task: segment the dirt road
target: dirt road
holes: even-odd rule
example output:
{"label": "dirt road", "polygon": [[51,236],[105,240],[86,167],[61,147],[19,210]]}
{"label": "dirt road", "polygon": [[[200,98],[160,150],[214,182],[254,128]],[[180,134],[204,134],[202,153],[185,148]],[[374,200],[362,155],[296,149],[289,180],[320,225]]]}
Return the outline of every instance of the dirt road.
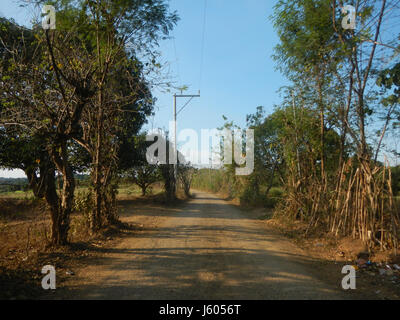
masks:
{"label": "dirt road", "polygon": [[116,247],[108,249],[103,257],[97,259],[81,270],[73,270],[76,274],[63,283],[64,288],[57,292],[57,298],[86,299],[238,299],[342,299],[344,294],[337,285],[328,284],[314,276],[313,265],[300,249],[268,229],[263,222],[253,215],[245,213],[212,195],[196,191],[195,198],[180,208],[168,209],[154,206],[138,211],[128,209],[124,215],[123,221],[144,224],[144,230],[122,240]]}

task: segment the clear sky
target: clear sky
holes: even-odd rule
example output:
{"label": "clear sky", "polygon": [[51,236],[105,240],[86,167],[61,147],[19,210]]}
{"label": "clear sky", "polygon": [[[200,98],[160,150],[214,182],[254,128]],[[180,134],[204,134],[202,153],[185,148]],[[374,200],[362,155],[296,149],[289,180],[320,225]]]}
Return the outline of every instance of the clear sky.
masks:
{"label": "clear sky", "polygon": [[[178,131],[189,128],[200,132],[201,129],[211,129],[219,127],[223,124],[223,114],[241,126],[245,124],[246,115],[255,112],[257,106],[263,105],[268,112],[272,112],[274,104],[278,104],[280,100],[277,90],[287,83],[280,73],[275,70],[275,63],[272,59],[273,48],[278,40],[269,18],[276,0],[170,0],[171,10],[176,10],[181,18],[172,34],[174,39],[163,41],[159,47],[164,61],[169,63],[171,78],[178,85],[189,85],[188,93],[196,93],[201,89],[201,98],[194,99],[178,117]],[[147,127],[166,128],[172,119],[173,93],[166,94],[157,90],[153,93],[157,97],[156,114]],[[8,18],[14,18],[18,24],[28,25],[32,14],[19,6],[16,0],[1,0],[0,14]],[[204,41],[203,45],[204,8],[206,7]],[[10,176],[10,172],[0,171],[0,176]],[[186,100],[179,100],[178,109]]]}

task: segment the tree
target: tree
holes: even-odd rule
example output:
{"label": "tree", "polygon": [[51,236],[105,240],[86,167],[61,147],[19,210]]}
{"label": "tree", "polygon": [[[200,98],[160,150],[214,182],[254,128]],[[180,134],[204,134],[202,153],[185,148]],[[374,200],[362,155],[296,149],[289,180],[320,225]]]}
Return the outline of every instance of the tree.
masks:
{"label": "tree", "polygon": [[[390,123],[397,118],[398,121],[400,121],[400,113],[398,108],[400,101],[400,63],[398,63],[391,68],[383,70],[380,73],[377,80],[377,85],[382,88],[384,92],[389,92],[388,95],[383,97],[381,101],[382,104],[386,109],[383,116],[384,124],[382,129],[379,133],[379,141],[376,149],[374,161],[377,162],[382,143],[386,133],[389,128]],[[395,127],[398,126],[396,122]]]}
{"label": "tree", "polygon": [[178,177],[183,187],[184,192],[187,197],[191,197],[190,191],[192,182],[195,174],[196,174],[197,170],[189,164],[180,164],[178,168]]}
{"label": "tree", "polygon": [[149,187],[156,182],[160,180],[159,173],[157,166],[146,164],[148,165],[144,165],[133,168],[129,171],[129,175],[133,182],[140,187],[142,192],[142,196],[145,196]]}
{"label": "tree", "polygon": [[[116,1],[112,2],[99,0],[88,3],[88,8],[83,2],[78,8],[86,14],[87,27],[94,26],[92,41],[95,57],[100,69],[108,72],[105,78],[102,72],[95,76],[95,80],[99,89],[97,96],[91,102],[92,108],[88,109],[82,123],[83,133],[82,140],[75,140],[84,146],[91,156],[91,175],[94,209],[90,216],[90,224],[92,231],[96,231],[103,224],[112,222],[116,219],[113,214],[115,210],[106,199],[115,199],[115,190],[110,185],[117,172],[118,156],[121,152],[120,146],[124,141],[124,137],[128,136],[128,140],[133,138],[138,132],[148,116],[152,113],[153,107],[150,86],[144,78],[143,64],[137,58],[138,53],[151,56],[151,66],[158,68],[153,48],[162,36],[166,37],[178,19],[175,13],[167,14],[168,5],[163,1],[152,1],[148,0],[134,1]],[[134,44],[134,48],[129,48],[128,43]]]}
{"label": "tree", "polygon": [[[92,224],[94,230],[99,224],[102,204],[107,208],[112,198],[104,197],[105,192],[99,189],[109,189],[113,175],[111,173],[115,167],[118,145],[112,135],[107,136],[105,132],[120,120],[115,120],[114,113],[133,101],[138,102],[137,97],[133,97],[137,92],[120,97],[121,91],[111,79],[116,79],[117,72],[126,72],[132,65],[133,57],[140,53],[152,56],[155,65],[153,48],[162,35],[167,35],[177,20],[176,13],[168,14],[167,6],[163,0],[119,1],[85,1],[54,1],[57,11],[57,30],[44,30],[36,26],[31,30],[23,30],[33,41],[26,44],[24,35],[17,41],[6,41],[4,50],[10,54],[6,63],[2,64],[0,71],[2,80],[0,89],[4,92],[0,101],[2,106],[1,123],[5,128],[18,127],[27,131],[28,136],[37,137],[43,141],[53,168],[58,171],[63,181],[63,186],[59,197],[52,180],[46,188],[46,199],[50,207],[53,224],[52,240],[54,244],[67,244],[69,219],[73,204],[75,184],[70,154],[71,147],[75,141],[91,153],[94,168],[95,206],[96,214]],[[92,106],[97,110],[96,116],[88,122],[89,118],[84,119]],[[83,140],[85,123],[92,127],[87,141]],[[127,54],[128,40],[135,44]],[[108,115],[104,112],[111,106],[115,106]],[[3,24],[2,28],[8,31],[12,26]],[[36,1],[38,5],[47,1]],[[103,174],[104,166],[108,171]]]}
{"label": "tree", "polygon": [[334,33],[331,23],[331,19],[330,0],[304,0],[295,2],[286,0],[280,0],[275,6],[275,14],[273,17],[274,25],[277,31],[281,41],[275,48],[276,53],[274,57],[280,64],[280,69],[288,74],[291,79],[301,79],[312,84],[315,94],[313,95],[312,102],[319,111],[320,121],[320,144],[319,148],[320,152],[321,179],[325,184],[325,132],[326,134],[325,113],[326,103],[324,100],[323,91],[330,81],[329,75],[330,68],[334,67],[334,55],[338,45],[335,40]]}
{"label": "tree", "polygon": [[[51,179],[54,174],[54,168],[52,167],[46,147],[42,140],[37,136],[30,136],[29,131],[16,125],[12,126],[0,126],[0,167],[11,169],[20,169],[24,171],[27,176],[30,186],[35,196],[39,198],[44,197],[45,188],[46,184],[44,182],[45,179]],[[29,49],[34,46],[34,40],[33,33],[28,30],[24,30],[17,26],[14,21],[0,18],[0,36],[4,44],[21,43],[23,37],[27,50],[26,54],[28,59],[32,58],[32,54],[33,50]],[[6,46],[0,46],[0,53],[2,68],[6,69],[12,66],[9,61],[13,56],[12,52],[8,51]],[[4,75],[1,80],[7,81],[8,77]],[[0,104],[0,113],[3,112],[4,107]]]}
{"label": "tree", "polygon": [[282,128],[283,123],[281,122],[277,113],[265,117],[265,112],[263,107],[258,107],[255,114],[247,116],[247,125],[249,128],[254,130],[255,142],[255,169],[253,173],[256,177],[255,181],[259,183],[267,183],[265,194],[267,197],[272,186],[278,174],[282,180],[283,178],[284,160],[282,147],[279,134]]}
{"label": "tree", "polygon": [[44,179],[50,179],[54,178],[54,169],[51,164],[48,154],[42,141],[36,137],[31,138],[27,136],[17,128],[4,128],[0,128],[0,167],[10,169],[19,169],[24,171],[28,179],[29,185],[32,190],[35,197],[42,198],[45,196],[45,190],[46,184]]}
{"label": "tree", "polygon": [[170,163],[169,158],[170,160],[170,152],[173,152],[174,148],[168,137],[168,132],[166,138],[161,138],[165,141],[166,147],[166,160],[167,158],[166,164],[159,164],[160,175],[161,175],[164,185],[164,189],[167,202],[171,203],[176,200],[176,188],[177,182],[175,178],[175,174],[174,165]]}
{"label": "tree", "polygon": [[149,187],[156,182],[161,180],[161,177],[159,167],[156,165],[150,164],[147,162],[146,155],[148,144],[145,140],[145,136],[141,135],[137,140],[135,149],[137,150],[135,153],[135,160],[131,162],[130,166],[126,169],[126,173],[131,180],[138,186],[142,189],[142,196],[145,196]]}
{"label": "tree", "polygon": [[[273,19],[280,39],[275,56],[281,70],[287,74],[292,83],[281,107],[286,114],[286,125],[284,145],[285,163],[290,173],[287,185],[286,205],[283,211],[291,213],[293,217],[303,216],[309,223],[309,228],[325,223],[333,233],[352,234],[371,244],[376,240],[374,231],[378,228],[389,230],[379,241],[392,244],[396,243],[398,218],[392,205],[392,195],[388,185],[386,168],[376,161],[372,161],[373,149],[369,143],[368,121],[377,121],[376,111],[380,108],[375,76],[379,73],[379,62],[388,56],[388,51],[395,49],[391,44],[395,41],[392,37],[387,44],[377,41],[381,38],[389,39],[382,32],[390,19],[388,13],[397,6],[392,1],[353,1],[357,18],[355,30],[348,30],[341,27],[343,1],[318,0],[294,2],[283,0],[276,4]],[[319,134],[315,133],[315,112],[319,113]],[[393,112],[389,106],[385,121]],[[386,130],[383,126],[381,142]]]}
{"label": "tree", "polygon": [[[22,30],[19,42],[3,42],[10,56],[6,64],[2,64],[0,71],[2,77],[1,88],[3,94],[1,98],[2,109],[1,120],[3,126],[7,128],[22,128],[28,135],[42,140],[51,162],[45,193],[45,197],[49,205],[52,219],[52,243],[59,245],[66,244],[69,227],[69,218],[72,210],[75,185],[72,168],[68,158],[68,143],[77,133],[82,112],[89,100],[97,90],[90,84],[94,66],[87,59],[83,44],[75,37],[70,37],[67,41],[62,33],[51,33],[37,28],[33,30]],[[55,168],[61,174],[63,181],[63,187],[59,196],[55,189],[54,172]],[[81,61],[79,65],[74,65],[67,70],[62,70],[69,62],[67,56]],[[28,34],[31,39],[36,38],[36,40],[28,43],[24,41],[24,34]],[[3,24],[1,28],[10,28],[10,25]]]}

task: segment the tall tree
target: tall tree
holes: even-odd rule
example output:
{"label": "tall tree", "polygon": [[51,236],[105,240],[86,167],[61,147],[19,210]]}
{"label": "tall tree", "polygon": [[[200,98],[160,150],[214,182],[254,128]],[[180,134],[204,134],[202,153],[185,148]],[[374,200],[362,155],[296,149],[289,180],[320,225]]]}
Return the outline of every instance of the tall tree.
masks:
{"label": "tall tree", "polygon": [[[68,156],[68,142],[78,132],[80,118],[83,110],[96,91],[91,82],[94,66],[88,59],[87,52],[79,38],[72,36],[66,37],[64,33],[51,33],[38,28],[31,30],[22,30],[19,42],[4,42],[5,48],[10,54],[7,66],[3,64],[0,70],[3,80],[0,85],[3,93],[1,103],[3,107],[1,119],[3,127],[22,127],[30,136],[41,138],[54,168],[62,175],[63,187],[59,196],[55,189],[53,178],[47,187],[45,196],[50,208],[53,225],[52,230],[52,240],[54,244],[61,245],[67,242],[70,214],[72,210],[75,185],[72,168]],[[24,42],[24,32],[37,39],[31,43]],[[70,60],[80,61],[79,64],[69,64]],[[11,27],[3,24],[3,28]]]}
{"label": "tall tree", "polygon": [[[100,174],[103,162],[101,153],[102,147],[108,147],[111,159],[118,148],[111,137],[106,136],[105,130],[117,122],[112,116],[116,109],[122,109],[133,101],[137,102],[136,92],[120,97],[121,91],[113,82],[117,72],[129,72],[127,66],[132,66],[133,56],[149,54],[154,59],[154,47],[162,36],[167,34],[177,20],[176,13],[168,13],[168,5],[162,0],[83,1],[52,1],[57,10],[57,30],[43,30],[37,26],[25,32],[35,39],[34,45],[28,48],[22,36],[19,42],[4,42],[6,51],[10,53],[7,66],[3,65],[0,71],[3,80],[0,84],[3,92],[1,103],[2,107],[1,122],[4,127],[17,126],[28,130],[30,136],[38,136],[42,138],[52,163],[63,179],[63,186],[59,196],[55,189],[47,188],[46,198],[50,206],[54,226],[52,239],[54,244],[66,244],[69,226],[69,219],[73,204],[75,184],[70,156],[70,147],[73,140],[83,146],[96,145],[92,159],[97,173],[95,187],[102,181],[108,186],[112,175],[108,175],[106,179]],[[93,126],[93,132],[88,141],[82,141],[84,117],[91,106],[97,109],[96,118],[87,123]],[[111,105],[116,106],[106,117],[105,111]],[[128,41],[134,44],[127,53]],[[98,192],[96,190],[96,201],[100,201]],[[48,1],[36,1],[38,5]]]}
{"label": "tall tree", "polygon": [[281,70],[285,72],[292,80],[299,78],[312,83],[315,91],[313,102],[319,111],[320,121],[320,140],[321,176],[322,180],[326,180],[325,173],[325,142],[326,122],[325,124],[326,103],[323,91],[330,82],[330,69],[334,60],[334,55],[337,48],[337,43],[334,36],[334,31],[331,24],[330,0],[308,0],[296,1],[280,0],[275,6],[275,13],[273,17],[274,25],[280,38],[280,42],[275,49],[276,51],[275,58],[278,62]]}

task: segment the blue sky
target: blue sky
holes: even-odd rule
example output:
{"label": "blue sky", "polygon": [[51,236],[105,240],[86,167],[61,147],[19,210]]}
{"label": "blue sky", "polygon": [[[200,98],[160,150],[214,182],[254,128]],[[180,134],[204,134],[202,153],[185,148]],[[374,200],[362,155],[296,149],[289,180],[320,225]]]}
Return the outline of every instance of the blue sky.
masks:
{"label": "blue sky", "polygon": [[[276,92],[285,82],[280,74],[273,69],[275,65],[271,58],[277,39],[268,17],[272,12],[273,1],[258,0],[242,1],[208,0],[207,5],[203,68],[200,72],[201,60],[204,0],[176,0],[171,2],[172,9],[176,9],[181,16],[181,20],[173,34],[175,39],[176,55],[174,48],[174,41],[167,41],[162,44],[161,50],[167,60],[171,62],[175,77],[180,84],[187,84],[191,88],[187,91],[195,93],[201,89],[201,98],[194,100],[180,116],[179,121],[179,127],[198,129],[203,128],[214,128],[219,126],[223,123],[222,114],[240,124],[244,125],[246,115],[255,111],[257,106],[264,105],[267,109],[272,111],[273,104],[279,102],[279,98]],[[159,109],[154,123],[163,124],[172,116],[172,95],[157,94],[158,100],[157,106]]]}
{"label": "blue sky", "polygon": [[[268,112],[272,112],[274,104],[278,104],[280,100],[277,90],[286,84],[285,80],[275,68],[275,62],[270,58],[278,40],[269,19],[275,2],[271,0],[243,0],[237,1],[223,0],[170,0],[171,10],[176,10],[181,18],[172,34],[174,39],[163,41],[159,49],[170,70],[170,78],[178,85],[189,85],[188,93],[196,93],[201,89],[201,98],[194,99],[178,117],[178,130],[190,128],[200,133],[200,129],[211,129],[219,127],[223,124],[223,114],[241,126],[245,124],[246,115],[255,112],[257,106],[263,105]],[[173,93],[164,93],[156,89],[153,94],[157,97],[156,114],[147,127],[166,128],[172,119]],[[1,0],[0,14],[8,18],[13,18],[20,24],[29,25],[32,13],[18,6],[18,1],[10,0]],[[206,20],[204,38],[204,51],[202,46],[205,2],[206,1]],[[21,175],[21,173],[0,171],[0,176]],[[178,108],[184,104],[186,100],[178,100]]]}

